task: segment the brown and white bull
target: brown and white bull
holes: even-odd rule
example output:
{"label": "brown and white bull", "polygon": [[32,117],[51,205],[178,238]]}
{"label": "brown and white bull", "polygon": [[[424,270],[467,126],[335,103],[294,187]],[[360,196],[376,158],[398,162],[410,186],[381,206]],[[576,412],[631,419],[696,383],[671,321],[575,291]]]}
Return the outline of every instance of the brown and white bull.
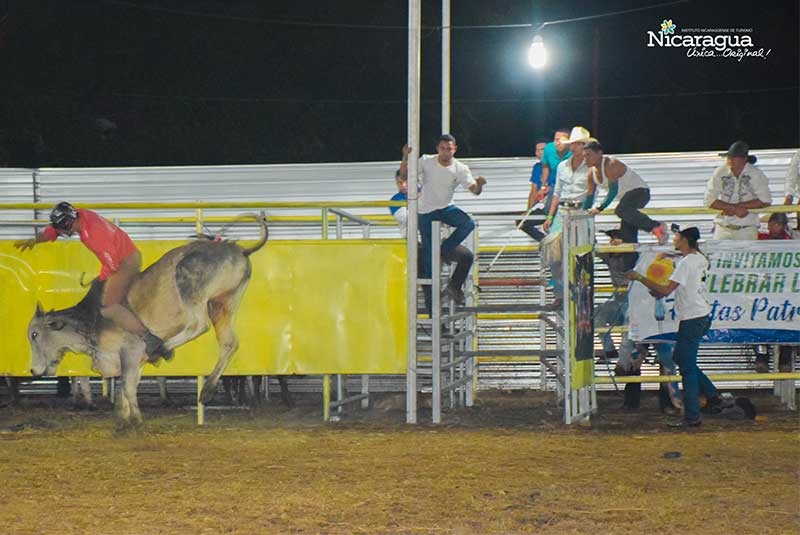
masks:
{"label": "brown and white bull", "polygon": [[[172,249],[136,277],[127,294],[127,304],[148,329],[162,339],[167,349],[173,349],[198,337],[209,329],[209,322],[213,324],[219,345],[219,360],[207,380],[201,393],[201,401],[205,403],[213,399],[219,379],[239,344],[233,326],[236,313],[252,272],[249,256],[264,246],[268,238],[268,229],[264,218],[258,218],[262,230],[261,240],[253,247],[246,250],[233,242],[200,240]],[[118,327],[99,314],[103,282],[95,280],[86,296],[75,306],[63,310],[44,312],[39,303],[27,330],[32,352],[31,372],[33,376],[53,375],[64,354],[69,351],[86,354],[92,358],[92,368],[104,377],[121,377],[122,387],[116,401],[115,413],[121,425],[140,424],[142,419],[136,396],[143,364],[148,360],[142,339]]]}

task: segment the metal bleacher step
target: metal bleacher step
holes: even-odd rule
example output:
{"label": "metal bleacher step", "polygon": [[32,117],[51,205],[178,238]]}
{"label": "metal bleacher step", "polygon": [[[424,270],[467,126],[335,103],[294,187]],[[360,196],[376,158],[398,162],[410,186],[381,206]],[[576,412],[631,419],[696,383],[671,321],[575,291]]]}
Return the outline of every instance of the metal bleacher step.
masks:
{"label": "metal bleacher step", "polygon": [[479,287],[525,286],[539,286],[547,282],[545,280],[540,278],[500,277],[481,277],[479,283]]}
{"label": "metal bleacher step", "polygon": [[553,311],[553,307],[549,305],[527,304],[494,304],[490,305],[480,305],[468,307],[460,307],[456,308],[456,313],[509,313],[513,312],[534,313],[540,312]]}
{"label": "metal bleacher step", "polygon": [[457,353],[469,357],[556,357],[564,353],[559,350],[521,349],[484,349],[482,350],[472,350]]}

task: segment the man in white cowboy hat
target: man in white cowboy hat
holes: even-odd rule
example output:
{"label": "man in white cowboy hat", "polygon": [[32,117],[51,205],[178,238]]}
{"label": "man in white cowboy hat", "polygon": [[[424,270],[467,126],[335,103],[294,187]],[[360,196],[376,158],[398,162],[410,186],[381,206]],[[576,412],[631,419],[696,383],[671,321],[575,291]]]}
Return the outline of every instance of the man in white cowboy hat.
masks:
{"label": "man in white cowboy hat", "polygon": [[555,300],[551,306],[557,310],[561,307],[563,296],[561,250],[561,224],[559,219],[553,220],[560,204],[579,208],[586,196],[587,188],[588,169],[584,160],[583,148],[586,143],[593,140],[588,129],[577,125],[571,131],[569,138],[562,140],[562,144],[569,144],[571,156],[558,164],[555,187],[551,197],[547,218],[542,228],[550,234],[542,240],[542,258],[549,266],[552,277],[550,283],[556,296]]}
{"label": "man in white cowboy hat", "polygon": [[737,141],[732,144],[727,152],[718,154],[727,158],[727,162],[717,168],[708,183],[704,201],[704,206],[722,211],[715,218],[714,238],[718,240],[757,240],[759,221],[758,215],[750,211],[771,205],[772,200],[767,178],[763,172],[755,166],[756,157],[749,154],[749,145],[743,141]]}
{"label": "man in white cowboy hat", "polygon": [[588,169],[584,160],[583,148],[586,143],[593,140],[588,130],[581,126],[575,126],[571,131],[569,138],[561,142],[569,145],[571,156],[561,162],[558,166],[555,187],[551,200],[547,217],[542,229],[548,231],[551,227],[559,204],[580,206],[587,194],[587,187]]}

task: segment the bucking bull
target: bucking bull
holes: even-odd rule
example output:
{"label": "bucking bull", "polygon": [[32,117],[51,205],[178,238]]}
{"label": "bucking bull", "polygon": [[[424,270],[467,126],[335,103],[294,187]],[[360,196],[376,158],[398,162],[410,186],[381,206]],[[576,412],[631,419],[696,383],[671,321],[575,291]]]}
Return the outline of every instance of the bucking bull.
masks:
{"label": "bucking bull", "polygon": [[[135,278],[127,294],[127,305],[149,330],[164,340],[164,347],[169,350],[185,344],[206,332],[213,323],[219,346],[219,360],[203,387],[200,398],[205,404],[214,397],[219,379],[239,344],[234,328],[234,319],[252,272],[249,256],[263,247],[269,237],[265,219],[260,217],[261,238],[253,248],[245,249],[233,242],[200,240],[172,249]],[[100,315],[103,282],[95,279],[85,297],[75,306],[62,310],[44,312],[39,303],[27,330],[32,352],[31,372],[33,376],[54,375],[63,355],[69,351],[86,354],[92,358],[92,368],[104,377],[121,377],[122,389],[116,400],[115,413],[121,426],[141,424],[142,419],[137,400],[137,392],[142,366],[148,360],[143,339],[122,329]],[[149,359],[156,362],[161,357],[157,355]]]}

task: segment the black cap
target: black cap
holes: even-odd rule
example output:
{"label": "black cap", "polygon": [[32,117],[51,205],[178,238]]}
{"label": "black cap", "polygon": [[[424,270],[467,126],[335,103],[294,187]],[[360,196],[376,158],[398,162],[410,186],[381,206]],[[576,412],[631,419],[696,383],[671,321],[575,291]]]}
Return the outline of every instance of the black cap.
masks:
{"label": "black cap", "polygon": [[749,155],[749,145],[744,141],[739,140],[734,142],[730,147],[728,151],[723,153],[719,153],[719,156],[730,157],[746,157],[749,163],[754,164],[757,160],[756,156]]}
{"label": "black cap", "polygon": [[697,227],[689,227],[682,230],[678,233],[686,239],[691,242],[697,242],[700,237],[700,233]]}

